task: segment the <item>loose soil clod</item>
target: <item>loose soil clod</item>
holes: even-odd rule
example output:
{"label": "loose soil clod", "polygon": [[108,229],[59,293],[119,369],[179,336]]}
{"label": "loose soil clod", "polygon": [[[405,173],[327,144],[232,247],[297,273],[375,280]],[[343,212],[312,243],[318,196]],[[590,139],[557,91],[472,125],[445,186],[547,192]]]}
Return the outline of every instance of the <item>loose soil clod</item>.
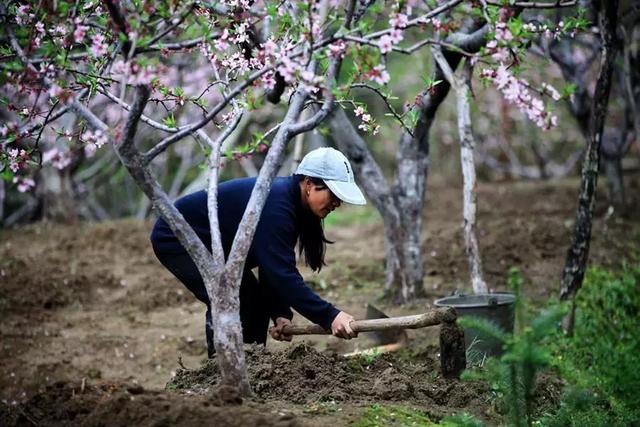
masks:
{"label": "loose soil clod", "polygon": [[[430,356],[417,360],[407,361],[394,354],[382,354],[376,357],[357,357],[346,359],[335,354],[324,354],[303,342],[279,351],[273,351],[258,345],[252,345],[245,348],[250,379],[257,398],[269,401],[285,401],[298,404],[306,404],[317,401],[331,401],[367,404],[383,401],[397,402],[402,401],[431,407],[439,405],[443,414],[456,409],[461,409],[481,415],[487,407],[488,387],[485,383],[442,378],[439,372],[439,362],[436,356],[436,347],[431,348]],[[202,394],[206,394],[217,387],[220,381],[220,374],[215,360],[209,360],[198,369],[178,371],[176,376],[167,384],[167,388]]]}

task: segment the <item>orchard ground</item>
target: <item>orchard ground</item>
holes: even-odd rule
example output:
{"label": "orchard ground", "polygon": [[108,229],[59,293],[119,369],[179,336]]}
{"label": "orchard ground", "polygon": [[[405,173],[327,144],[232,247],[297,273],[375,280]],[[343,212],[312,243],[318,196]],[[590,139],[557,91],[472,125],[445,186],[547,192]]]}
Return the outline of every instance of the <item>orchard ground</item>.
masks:
{"label": "orchard ground", "polygon": [[[443,380],[437,373],[437,327],[411,332],[410,346],[399,354],[344,361],[333,354],[366,348],[371,342],[365,335],[349,342],[330,337],[296,338],[291,345],[269,341],[266,349],[249,347],[248,358],[256,398],[239,406],[234,392],[213,387],[218,372],[210,363],[202,365],[206,357],[203,307],[156,261],[147,239],[152,223],[125,220],[65,227],[42,223],[0,232],[0,314],[0,424],[25,423],[44,425],[150,425],[156,423],[189,425],[206,421],[221,425],[346,425],[383,417],[382,408],[390,408],[395,417],[415,409],[432,421],[452,413],[467,412],[493,425],[501,422],[490,388],[483,383]],[[303,268],[304,277],[327,299],[358,318],[364,317],[366,302],[373,302],[392,315],[424,312],[436,298],[450,294],[455,289],[470,292],[461,228],[461,189],[430,181],[423,236],[426,298],[408,306],[397,307],[380,301],[385,274],[382,221],[372,208],[343,207],[327,220],[327,237],[337,242],[328,248],[327,266],[318,276]],[[508,182],[481,184],[478,189],[478,230],[486,278],[492,290],[505,290],[505,277],[510,266],[520,267],[526,282],[525,295],[540,303],[558,294],[559,280],[570,238],[577,200],[577,180],[547,182]],[[603,181],[600,185],[589,263],[617,269],[623,261],[638,263],[640,256],[640,175],[628,177],[629,215],[608,214]],[[551,410],[559,397],[561,383],[544,376],[536,401],[540,411]]]}

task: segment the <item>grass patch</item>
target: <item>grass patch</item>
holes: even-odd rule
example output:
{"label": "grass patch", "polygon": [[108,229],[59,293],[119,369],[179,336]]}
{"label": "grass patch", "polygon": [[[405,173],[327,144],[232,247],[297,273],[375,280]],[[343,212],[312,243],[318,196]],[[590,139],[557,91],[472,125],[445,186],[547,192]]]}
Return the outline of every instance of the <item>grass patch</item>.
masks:
{"label": "grass patch", "polygon": [[401,406],[391,406],[375,404],[371,406],[354,422],[353,427],[382,427],[427,426],[431,426],[438,425],[432,421],[428,413],[407,407]]}
{"label": "grass patch", "polygon": [[388,405],[380,405],[376,404],[367,408],[366,411],[350,426],[357,427],[407,427],[411,426],[422,427],[483,427],[484,424],[471,416],[465,413],[445,417],[439,420],[434,416],[425,411],[404,406]]}
{"label": "grass patch", "polygon": [[372,224],[378,222],[382,223],[382,218],[376,209],[372,205],[358,206],[344,204],[326,217],[324,221],[325,228],[338,227],[343,227],[347,226]]}

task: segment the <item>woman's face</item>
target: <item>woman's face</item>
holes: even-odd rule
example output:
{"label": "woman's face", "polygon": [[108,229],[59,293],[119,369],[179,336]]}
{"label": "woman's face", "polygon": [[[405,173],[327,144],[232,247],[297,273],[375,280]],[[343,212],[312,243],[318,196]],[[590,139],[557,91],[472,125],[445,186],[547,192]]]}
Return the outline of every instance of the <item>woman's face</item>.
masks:
{"label": "woman's face", "polygon": [[317,216],[320,218],[325,218],[328,214],[341,205],[341,200],[332,193],[328,187],[318,186],[308,180],[305,183],[307,194],[306,199],[308,208]]}

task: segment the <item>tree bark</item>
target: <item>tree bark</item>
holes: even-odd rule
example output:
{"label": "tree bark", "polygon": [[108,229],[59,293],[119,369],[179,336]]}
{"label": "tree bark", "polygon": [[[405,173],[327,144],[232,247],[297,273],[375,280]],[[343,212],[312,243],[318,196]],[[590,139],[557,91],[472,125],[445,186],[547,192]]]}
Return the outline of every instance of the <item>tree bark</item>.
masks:
{"label": "tree bark", "polygon": [[469,63],[465,61],[465,77],[461,78],[456,76],[445,59],[439,47],[433,47],[432,52],[435,59],[449,83],[453,86],[456,93],[458,124],[458,128],[461,150],[461,159],[463,178],[463,229],[466,253],[469,266],[471,283],[475,294],[487,293],[488,289],[483,277],[481,261],[476,233],[476,175],[473,151],[475,144],[471,124],[469,100],[470,94],[469,83],[472,71]]}
{"label": "tree bark", "polygon": [[622,163],[621,158],[617,158],[607,159],[606,157],[603,161],[607,183],[610,207],[611,205],[618,211],[623,211],[625,207],[625,199],[622,170]]}
{"label": "tree bark", "polygon": [[4,204],[6,195],[5,182],[3,179],[0,179],[0,226],[3,224],[4,220]]}
{"label": "tree bark", "polygon": [[615,45],[614,41],[617,18],[618,0],[607,1],[601,0],[598,5],[600,9],[599,18],[600,33],[602,42],[601,47],[600,69],[598,77],[590,115],[589,137],[585,159],[583,164],[581,186],[571,247],[569,248],[562,276],[560,295],[563,300],[573,297],[581,286],[583,280],[587,262],[591,235],[592,219],[595,200],[595,193],[597,184],[600,149],[607,109],[615,57]]}
{"label": "tree bark", "polygon": [[77,207],[74,198],[74,191],[69,169],[59,170],[49,165],[44,165],[38,173],[38,178],[37,195],[41,205],[42,219],[58,223],[71,224],[76,223],[79,219]]}

